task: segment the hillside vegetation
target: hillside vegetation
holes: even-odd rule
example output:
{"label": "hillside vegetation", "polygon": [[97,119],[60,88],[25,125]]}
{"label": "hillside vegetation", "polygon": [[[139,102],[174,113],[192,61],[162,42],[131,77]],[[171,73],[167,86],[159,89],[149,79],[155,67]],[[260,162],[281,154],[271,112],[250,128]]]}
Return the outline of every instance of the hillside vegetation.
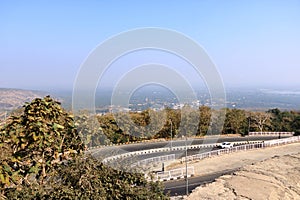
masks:
{"label": "hillside vegetation", "polygon": [[[300,111],[282,111],[276,108],[265,111],[250,111],[239,109],[234,109],[224,108],[225,117],[222,118],[221,114],[222,110],[213,110],[209,107],[200,105],[199,109],[193,109],[187,106],[182,110],[167,108],[161,111],[154,111],[150,109],[140,112],[130,112],[126,115],[125,113],[109,113],[101,116],[97,116],[98,124],[99,128],[91,133],[87,133],[91,139],[87,139],[86,143],[88,147],[112,143],[124,143],[141,140],[145,140],[161,138],[170,138],[172,133],[173,138],[179,138],[186,135],[190,137],[195,136],[199,136],[225,134],[235,134],[246,135],[250,132],[263,132],[267,131],[282,132],[281,131],[300,133]],[[224,124],[219,124],[222,129],[221,133],[217,126],[222,120],[224,119]],[[86,120],[81,120],[82,124],[87,124]],[[164,115],[166,120],[161,120]],[[213,117],[215,123],[211,122]],[[155,133],[153,130],[157,130]]]}
{"label": "hillside vegetation", "polygon": [[10,116],[6,123],[0,130],[0,160],[1,164],[0,169],[0,199],[167,199],[159,183],[149,182],[145,179],[143,174],[125,172],[112,169],[104,165],[93,157],[84,154],[84,145],[80,136],[80,131],[78,131],[72,114],[65,111],[60,105],[61,104],[48,96],[42,99],[37,97],[30,103],[25,104],[22,113]]}

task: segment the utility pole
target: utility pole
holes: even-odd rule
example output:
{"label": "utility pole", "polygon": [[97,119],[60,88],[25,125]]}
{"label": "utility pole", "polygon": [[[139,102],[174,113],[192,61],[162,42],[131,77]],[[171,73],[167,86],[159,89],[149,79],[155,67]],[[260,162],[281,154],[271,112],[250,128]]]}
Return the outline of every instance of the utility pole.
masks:
{"label": "utility pole", "polygon": [[171,137],[171,143],[170,141],[171,151],[172,149],[172,120],[170,118],[171,129],[170,133]]}
{"label": "utility pole", "polygon": [[187,135],[185,138],[185,158],[186,172],[186,195],[188,196],[189,191],[188,190],[188,176],[187,161]]}
{"label": "utility pole", "polygon": [[249,115],[248,122],[248,134],[249,136],[250,128],[250,119],[251,119]]}

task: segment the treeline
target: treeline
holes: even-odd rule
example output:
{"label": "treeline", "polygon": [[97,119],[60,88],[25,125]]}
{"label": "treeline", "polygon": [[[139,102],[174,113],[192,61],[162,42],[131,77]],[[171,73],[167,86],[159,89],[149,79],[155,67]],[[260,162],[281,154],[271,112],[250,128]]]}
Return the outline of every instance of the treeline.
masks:
{"label": "treeline", "polygon": [[[101,116],[97,116],[100,128],[98,138],[97,137],[97,133],[88,140],[88,144],[92,146],[100,141],[102,142],[123,143],[141,140],[164,138],[170,138],[172,132],[172,137],[181,137],[182,135],[195,136],[203,136],[209,134],[237,134],[246,135],[250,132],[257,131],[261,132],[266,131],[284,131],[300,133],[300,111],[282,111],[278,109],[271,109],[267,111],[251,111],[239,109],[231,109],[227,108],[219,111],[213,110],[209,107],[205,106],[201,106],[198,110],[186,107],[182,110],[178,110],[167,108],[162,111],[154,111],[149,109],[142,112],[116,113],[115,114],[109,113]],[[215,126],[219,126],[222,121],[224,122],[221,128],[222,132]],[[103,134],[101,138],[99,136]]]}

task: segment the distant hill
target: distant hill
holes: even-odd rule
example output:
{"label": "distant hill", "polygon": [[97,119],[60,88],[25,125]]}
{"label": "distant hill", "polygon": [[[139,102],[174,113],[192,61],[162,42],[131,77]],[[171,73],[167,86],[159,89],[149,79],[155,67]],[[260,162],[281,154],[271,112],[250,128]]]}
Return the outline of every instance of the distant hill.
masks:
{"label": "distant hill", "polygon": [[5,113],[14,110],[23,106],[25,102],[29,102],[35,98],[38,98],[43,97],[48,94],[46,92],[38,91],[27,90],[15,89],[0,88],[0,119],[4,117]]}

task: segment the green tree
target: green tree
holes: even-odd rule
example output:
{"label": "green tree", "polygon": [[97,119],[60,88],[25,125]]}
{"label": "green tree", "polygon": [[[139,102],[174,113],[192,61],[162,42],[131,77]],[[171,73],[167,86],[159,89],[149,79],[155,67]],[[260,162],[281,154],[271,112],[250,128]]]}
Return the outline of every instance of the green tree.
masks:
{"label": "green tree", "polygon": [[23,178],[22,180],[29,184],[35,181],[42,183],[53,166],[53,165],[61,156],[66,157],[71,156],[77,151],[82,151],[84,147],[78,134],[74,127],[73,116],[64,111],[61,107],[59,102],[54,101],[49,95],[43,99],[38,98],[25,105],[23,114],[10,117],[7,123],[1,131],[1,143],[12,148],[12,155],[10,160],[6,160],[9,166],[14,169],[15,173],[21,174]]}
{"label": "green tree", "polygon": [[102,145],[106,145],[110,144],[110,142],[106,135],[104,133],[102,129],[98,120],[97,116],[93,115],[89,115],[85,113],[82,113],[75,116],[75,127],[78,133],[82,139],[86,147],[89,148],[98,146]]}
{"label": "green tree", "polygon": [[[172,136],[173,138],[177,136],[178,132],[178,129],[180,125],[181,119],[181,112],[182,111],[169,108],[167,108],[164,110],[166,113],[166,121],[164,125],[160,131],[153,137],[156,138],[170,138],[171,136],[171,126],[172,128]],[[172,122],[172,127],[171,125]]]}
{"label": "green tree", "polygon": [[273,109],[266,111],[271,114],[271,127],[272,131],[292,131],[292,123],[294,119],[295,115],[293,112],[287,111],[281,111],[277,108],[275,109]]}
{"label": "green tree", "polygon": [[296,135],[300,135],[300,113],[295,113],[294,119],[293,120],[291,124],[291,127],[293,131],[294,131]]}
{"label": "green tree", "polygon": [[208,135],[218,135],[222,133],[223,131],[224,126],[225,116],[226,109],[220,109],[218,110],[212,110],[211,121],[211,126],[210,126],[208,131]]}
{"label": "green tree", "polygon": [[210,107],[206,106],[205,107],[204,105],[199,107],[200,117],[199,121],[198,134],[196,135],[205,136],[208,131],[210,124],[211,120],[212,112]]}
{"label": "green tree", "polygon": [[7,123],[0,131],[0,135],[1,143],[0,148],[1,152],[0,157],[0,174],[1,198],[14,199],[148,199],[148,197],[155,199],[164,199],[168,198],[163,194],[163,189],[160,184],[151,181],[147,181],[142,174],[115,170],[110,167],[103,164],[91,156],[83,154],[84,146],[80,138],[80,131],[77,131],[73,116],[61,108],[60,103],[55,101],[48,96],[43,99],[36,99],[24,106],[24,113],[17,116],[11,116]]}
{"label": "green tree", "polygon": [[31,185],[31,187],[23,187],[22,190],[9,190],[6,196],[10,199],[64,199],[68,200],[79,199],[104,199],[102,200],[108,199],[112,200],[125,199],[167,199],[168,197],[164,195],[162,187],[159,182],[150,182],[146,180],[142,174],[136,173],[130,173],[123,171],[115,170],[103,164],[89,155],[85,156],[82,155],[73,160],[69,160],[65,165],[59,165],[48,181],[46,185]]}
{"label": "green tree", "polygon": [[179,133],[181,136],[189,136],[187,137],[195,136],[197,133],[199,125],[200,115],[199,111],[190,107],[190,106],[185,105],[182,109],[181,112],[181,120],[180,124]]}
{"label": "green tree", "polygon": [[224,129],[223,129],[225,134],[245,134],[245,129],[247,122],[246,114],[244,110],[236,109],[227,109],[226,114],[224,125]]}
{"label": "green tree", "polygon": [[136,138],[128,134],[122,130],[120,128],[117,123],[113,114],[110,113],[102,116],[100,116],[98,117],[99,125],[104,134],[107,138],[108,141],[115,144],[120,143],[122,143],[136,140]]}

